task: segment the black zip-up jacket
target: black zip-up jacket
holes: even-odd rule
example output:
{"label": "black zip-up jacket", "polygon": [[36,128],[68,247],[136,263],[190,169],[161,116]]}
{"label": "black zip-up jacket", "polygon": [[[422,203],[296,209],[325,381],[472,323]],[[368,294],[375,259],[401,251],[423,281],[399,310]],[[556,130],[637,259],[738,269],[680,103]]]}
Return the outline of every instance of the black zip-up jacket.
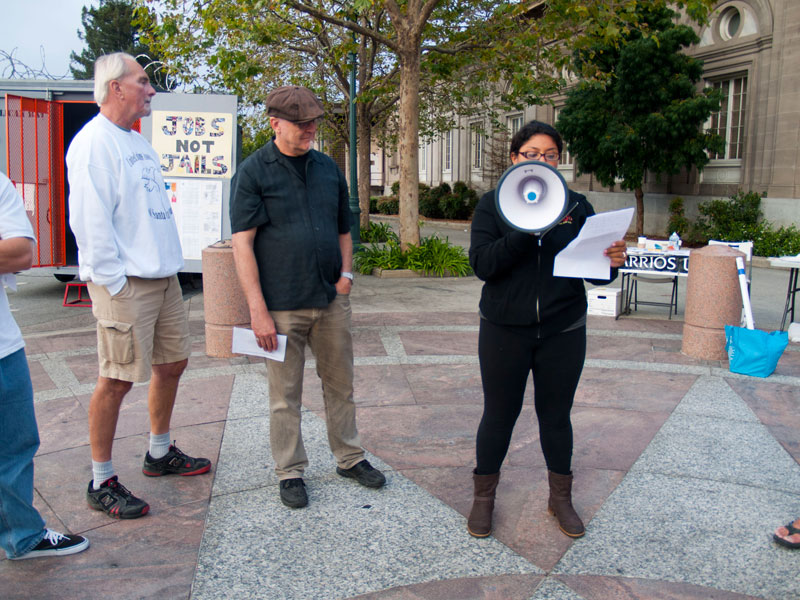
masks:
{"label": "black zip-up jacket", "polygon": [[[481,197],[474,213],[471,232],[470,263],[478,278],[484,281],[480,303],[481,316],[496,324],[518,326],[538,325],[537,336],[545,337],[564,330],[575,323],[586,313],[587,305],[584,281],[578,278],[553,277],[554,257],[575,238],[588,217],[596,213],[584,196],[570,190],[568,213],[558,224],[541,236],[518,231],[510,227],[499,215],[496,206],[494,189]],[[586,280],[596,285],[606,285],[616,278],[618,269],[612,267],[610,280]]]}

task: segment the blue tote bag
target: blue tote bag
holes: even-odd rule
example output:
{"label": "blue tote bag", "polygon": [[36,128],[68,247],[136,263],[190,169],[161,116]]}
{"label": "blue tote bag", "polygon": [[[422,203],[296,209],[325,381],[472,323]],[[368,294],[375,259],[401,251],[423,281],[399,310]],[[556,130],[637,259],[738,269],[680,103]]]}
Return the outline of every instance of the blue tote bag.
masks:
{"label": "blue tote bag", "polygon": [[781,356],[788,343],[788,332],[774,331],[770,333],[761,330],[725,325],[726,339],[726,348],[729,358],[729,368],[731,372],[760,377],[767,377],[774,371]]}

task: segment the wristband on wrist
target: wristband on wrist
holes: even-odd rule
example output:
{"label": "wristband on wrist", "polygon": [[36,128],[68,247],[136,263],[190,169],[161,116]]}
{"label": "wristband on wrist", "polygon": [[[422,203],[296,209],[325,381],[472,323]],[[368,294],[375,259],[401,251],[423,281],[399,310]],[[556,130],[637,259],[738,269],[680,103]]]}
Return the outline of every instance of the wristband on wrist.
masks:
{"label": "wristband on wrist", "polygon": [[352,272],[341,272],[341,276],[346,278],[348,279],[352,282],[354,282],[354,277]]}

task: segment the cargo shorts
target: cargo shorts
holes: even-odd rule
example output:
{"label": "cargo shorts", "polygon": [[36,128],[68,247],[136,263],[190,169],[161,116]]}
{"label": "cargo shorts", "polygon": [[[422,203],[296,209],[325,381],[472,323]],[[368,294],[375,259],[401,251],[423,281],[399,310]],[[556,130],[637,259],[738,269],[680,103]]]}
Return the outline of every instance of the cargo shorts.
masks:
{"label": "cargo shorts", "polygon": [[130,382],[144,382],[150,379],[153,364],[165,364],[178,362],[188,358],[190,351],[188,320],[177,275],[165,278],[149,279],[129,276],[118,294],[111,296],[107,288],[92,282],[86,283],[92,302],[92,310],[97,322],[97,348],[100,376]]}

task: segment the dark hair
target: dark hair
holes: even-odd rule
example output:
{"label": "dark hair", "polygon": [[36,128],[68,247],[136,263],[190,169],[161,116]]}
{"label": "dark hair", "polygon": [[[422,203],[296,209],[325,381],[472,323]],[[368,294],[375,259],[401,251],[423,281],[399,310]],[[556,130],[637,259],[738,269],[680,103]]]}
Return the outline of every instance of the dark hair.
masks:
{"label": "dark hair", "polygon": [[533,120],[522,127],[512,138],[510,148],[510,153],[514,154],[518,154],[525,142],[535,135],[540,134],[547,135],[553,139],[557,147],[559,154],[561,154],[563,149],[563,142],[561,137],[554,127],[545,123],[539,121]]}

